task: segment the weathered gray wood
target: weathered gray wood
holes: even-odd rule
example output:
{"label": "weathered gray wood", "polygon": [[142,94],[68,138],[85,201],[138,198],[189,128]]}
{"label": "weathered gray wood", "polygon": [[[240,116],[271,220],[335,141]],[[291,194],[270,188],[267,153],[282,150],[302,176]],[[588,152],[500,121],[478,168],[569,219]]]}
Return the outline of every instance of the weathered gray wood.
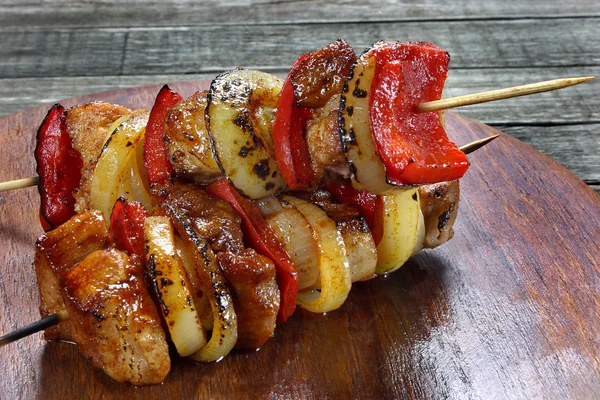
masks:
{"label": "weathered gray wood", "polygon": [[288,68],[301,53],[314,50],[339,37],[345,38],[359,51],[371,43],[384,38],[433,42],[448,50],[452,56],[452,68],[492,68],[592,66],[600,65],[600,24],[596,18],[567,19],[501,21],[456,21],[395,23],[344,23],[338,24],[239,26],[192,26],[157,28],[45,29],[34,27],[5,28],[1,30],[3,44],[0,48],[0,76],[5,78],[156,74],[179,74],[216,72],[242,65],[247,67],[268,70]]}
{"label": "weathered gray wood", "polygon": [[310,1],[223,1],[215,0],[192,2],[179,0],[172,2],[124,1],[66,1],[56,0],[40,2],[16,2],[9,0],[1,0],[0,5],[0,27],[31,25],[45,27],[74,27],[165,26],[235,24],[280,24],[316,22],[380,21],[455,20],[481,19],[583,16],[600,16],[600,6],[596,0],[582,0],[572,1],[565,8],[565,2],[558,0],[533,0],[479,1],[461,0],[441,3],[436,0],[379,1],[375,0],[331,1],[326,0]]}

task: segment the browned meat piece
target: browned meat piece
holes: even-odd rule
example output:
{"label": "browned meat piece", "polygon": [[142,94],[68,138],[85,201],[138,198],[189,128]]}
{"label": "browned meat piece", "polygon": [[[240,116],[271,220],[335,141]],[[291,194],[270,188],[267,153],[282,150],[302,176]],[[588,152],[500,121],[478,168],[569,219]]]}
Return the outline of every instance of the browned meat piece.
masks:
{"label": "browned meat piece", "polygon": [[316,174],[316,179],[320,180],[326,177],[327,171],[332,171],[336,175],[348,177],[350,174],[349,168],[341,145],[338,127],[338,116],[339,96],[334,96],[328,104],[320,111],[320,115],[308,122],[306,129],[306,141],[312,163],[312,167]]}
{"label": "browned meat piece", "polygon": [[238,252],[244,248],[243,243],[243,237],[240,225],[241,219],[229,205],[222,200],[213,198],[203,190],[191,184],[176,184],[170,191],[164,203],[184,211],[192,226],[198,235],[209,243],[213,251],[217,252],[222,251]]}
{"label": "browned meat piece", "polygon": [[291,75],[291,82],[293,86],[298,107],[317,108],[324,106],[333,95],[341,92],[343,86],[344,80],[356,58],[355,52],[348,43],[342,40],[337,40],[322,49],[313,53],[298,66]]}
{"label": "browned meat piece", "polygon": [[112,245],[112,240],[109,235],[105,221],[101,213],[97,211],[87,211],[74,216],[67,222],[55,229],[40,237],[36,244],[37,248],[41,251],[48,260],[54,274],[59,275],[70,269],[80,262],[92,252]]}
{"label": "browned meat piece", "polygon": [[453,181],[421,186],[419,188],[420,207],[424,217],[425,229],[425,233],[424,248],[434,248],[446,242],[452,238],[454,233],[453,229],[453,225],[457,217],[460,194],[460,189],[459,180]]}
{"label": "browned meat piece", "polygon": [[80,154],[83,161],[82,175],[79,189],[74,194],[76,200],[75,211],[80,212],[91,208],[91,204],[90,193],[92,176],[103,146],[107,138],[108,130],[112,123],[121,117],[130,113],[130,110],[121,106],[100,102],[96,102],[87,104],[76,106],[66,111],[66,123],[68,133],[72,140],[73,146]]}
{"label": "browned meat piece", "polygon": [[238,340],[236,344],[236,348],[259,348],[272,336],[275,328],[276,318],[279,309],[280,293],[276,282],[274,264],[268,259],[258,254],[253,249],[247,249],[237,254],[225,252],[218,253],[217,257],[224,275],[234,293],[234,306],[238,319]]}
{"label": "browned meat piece", "polygon": [[294,196],[302,198],[320,206],[336,223],[337,230],[342,234],[351,271],[351,281],[354,282],[370,277],[374,274],[377,261],[377,253],[375,244],[372,235],[366,222],[355,207],[347,204],[338,204],[333,201],[332,196],[327,190],[318,190],[313,192],[293,192]]}
{"label": "browned meat piece", "polygon": [[[64,302],[60,292],[58,277],[53,273],[50,265],[47,259],[40,250],[36,247],[34,258],[34,264],[40,298],[40,316],[46,317],[59,312],[65,309]],[[49,328],[44,331],[44,338],[47,340],[58,340],[73,341],[73,326],[69,321],[65,321]]]}
{"label": "browned meat piece", "polygon": [[170,360],[166,340],[156,308],[146,288],[141,265],[132,261],[126,254],[115,249],[111,248],[94,252],[69,271],[65,272],[61,280],[61,287],[64,293],[66,307],[74,327],[73,338],[85,356],[90,358],[95,366],[101,368],[116,381],[123,382],[127,381],[137,385],[154,384],[162,382],[170,370]]}
{"label": "browned meat piece", "polygon": [[[64,303],[59,290],[59,278],[61,274],[69,270],[94,251],[108,247],[112,244],[104,219],[99,212],[86,211],[73,217],[64,224],[40,237],[36,244],[34,263],[41,302],[40,310],[41,316],[45,317],[63,310]],[[44,335],[47,340],[71,340],[72,325],[70,321],[66,321],[46,330]]]}
{"label": "browned meat piece", "polygon": [[178,176],[186,175],[186,178],[199,182],[211,182],[222,175],[213,155],[211,144],[205,124],[205,110],[207,103],[207,91],[201,91],[178,103],[169,113],[165,125],[165,138],[167,142],[167,151]]}

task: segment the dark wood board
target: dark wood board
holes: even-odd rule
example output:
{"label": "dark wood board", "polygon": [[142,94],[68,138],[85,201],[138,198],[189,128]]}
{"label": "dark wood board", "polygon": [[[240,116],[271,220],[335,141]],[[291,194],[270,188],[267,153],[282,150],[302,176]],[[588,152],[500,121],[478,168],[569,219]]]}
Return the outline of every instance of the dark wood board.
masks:
{"label": "dark wood board", "polygon": [[[218,363],[201,365],[177,359],[163,385],[140,388],[116,383],[86,362],[74,345],[42,342],[38,334],[0,349],[0,398],[194,398],[405,398],[600,398],[600,249],[600,197],[565,168],[505,133],[496,141],[470,156],[473,165],[462,181],[462,198],[453,240],[437,249],[424,251],[388,277],[355,284],[347,301],[340,309],[323,316],[299,313],[277,329],[276,334],[259,352],[234,353]],[[0,332],[5,332],[37,319],[38,295],[32,265],[34,239],[42,232],[37,218],[38,196],[34,187],[0,195]],[[0,119],[1,181],[34,175],[35,131],[48,108],[40,107]],[[149,107],[160,86],[150,86],[70,99],[65,106],[98,99],[135,107]],[[459,145],[498,132],[488,126],[448,112],[447,132]],[[186,95],[206,85],[206,81],[172,85]]]}

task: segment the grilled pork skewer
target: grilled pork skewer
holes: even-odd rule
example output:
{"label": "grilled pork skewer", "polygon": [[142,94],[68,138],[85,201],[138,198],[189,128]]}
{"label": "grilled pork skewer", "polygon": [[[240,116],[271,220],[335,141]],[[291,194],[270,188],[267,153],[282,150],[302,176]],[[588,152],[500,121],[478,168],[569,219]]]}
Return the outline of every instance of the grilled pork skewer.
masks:
{"label": "grilled pork skewer", "polygon": [[[72,144],[61,149],[82,174],[70,176],[73,187],[41,185],[42,202],[60,200],[62,194],[76,194],[71,207],[80,213],[63,224],[72,203],[56,202],[59,213],[43,213],[50,226],[57,227],[40,240],[38,274],[43,280],[40,290],[46,310],[68,308],[78,326],[67,320],[48,333],[74,341],[115,379],[134,381],[125,371],[110,368],[110,361],[122,356],[120,348],[114,357],[104,358],[83,344],[95,336],[111,338],[110,327],[86,325],[85,318],[107,318],[94,304],[118,305],[119,298],[103,298],[103,290],[87,290],[95,285],[83,277],[97,275],[98,285],[120,286],[113,276],[146,258],[146,274],[157,296],[165,327],[180,355],[211,362],[227,354],[240,335],[239,345],[258,346],[271,335],[278,307],[283,320],[291,314],[283,276],[277,271],[278,286],[274,282],[273,268],[252,251],[245,249],[232,230],[219,240],[220,230],[233,220],[227,218],[215,233],[210,223],[223,214],[205,211],[215,204],[203,202],[201,189],[166,184],[155,179],[165,158],[152,148],[153,163],[143,159],[151,188],[150,194],[141,175],[139,148],[147,128],[146,143],[161,144],[164,132],[173,142],[188,126],[168,125],[163,133],[163,121],[176,115],[173,107],[181,98],[171,92],[172,101],[158,100],[151,114],[143,109],[130,114],[111,105],[89,105],[69,110],[54,106],[41,128],[36,156],[39,168],[56,168],[62,173],[65,165],[46,165],[54,160],[45,154],[44,135],[59,134]],[[337,129],[348,128],[339,117],[350,120],[350,134],[342,145],[352,141],[352,124],[366,124],[353,116],[353,106],[347,103],[337,111],[335,104],[344,104],[349,83],[356,86],[351,95],[354,99],[367,97],[347,71],[355,55],[342,40],[322,50],[300,58],[281,91],[281,80],[260,72],[240,70],[220,75],[211,85],[205,113],[207,131],[212,151],[200,152],[200,156],[215,153],[215,165],[232,180],[238,190],[256,199],[284,187],[276,166],[283,158],[272,159],[272,146],[281,150],[281,134],[286,135],[285,112],[305,108],[311,160],[324,166],[314,181],[324,180],[328,168],[335,168],[345,157],[329,157],[327,145],[323,150],[318,145],[321,139],[338,138]],[[398,268],[412,254],[424,247],[434,247],[450,239],[458,201],[458,181],[387,193],[378,197],[384,216],[381,237],[371,238],[364,221],[351,206],[334,204],[329,197],[316,193],[304,199],[283,194],[278,201],[280,208],[305,221],[306,231],[316,247],[308,252],[319,262],[300,272],[312,279],[298,295],[298,305],[314,312],[327,312],[340,306],[346,298],[352,282]],[[110,235],[103,235],[97,225],[90,230],[97,233],[77,244],[78,238],[60,233],[93,211],[85,209],[100,209],[107,219],[116,197],[122,190],[154,208],[144,222],[143,233],[136,232],[130,242],[145,238],[146,244],[128,246],[118,227],[119,210],[127,202],[118,200],[112,214]],[[374,69],[370,51],[389,57],[404,48],[418,55],[421,50],[434,54],[447,66],[447,53],[429,44],[381,42],[360,56]],[[252,213],[243,204],[253,205],[222,180],[208,186],[208,192],[228,201],[247,224],[254,225]],[[90,108],[101,107],[125,114],[92,119],[90,124],[74,122]],[[400,64],[394,60],[382,73],[381,90],[399,73]],[[59,250],[64,243],[92,251],[82,259]],[[319,87],[304,70],[314,70],[334,84]],[[150,383],[161,374],[150,369],[140,383]],[[208,303],[213,313],[213,322],[201,320]],[[365,263],[368,254],[374,254],[377,242],[378,264]],[[92,266],[105,264],[109,270],[101,277]],[[111,240],[129,253],[130,261],[118,250],[114,250]],[[85,127],[80,133],[64,132],[64,127]],[[293,104],[283,105],[293,84]],[[202,110],[201,94],[189,102]],[[166,106],[170,114],[155,113],[156,106]],[[99,133],[99,126],[112,133],[109,140]],[[274,106],[278,107],[277,118],[270,133]],[[203,330],[211,324],[213,332],[209,340]],[[154,358],[138,351],[147,364]],[[93,137],[76,137],[92,129]],[[340,83],[344,83],[343,94],[336,98]],[[239,153],[230,152],[246,140]],[[312,189],[315,182],[298,181]],[[434,162],[435,166],[445,170],[447,164]],[[268,224],[275,227],[277,222],[268,216]],[[412,66],[430,68],[420,61]],[[375,92],[373,97],[381,101],[381,93]],[[210,169],[210,159],[201,168]],[[380,127],[382,121],[376,118],[373,123]],[[201,179],[211,178],[210,170]],[[336,147],[329,154],[340,154]],[[468,164],[460,152],[465,169]],[[399,210],[408,211],[398,218]],[[127,341],[137,340],[134,333]],[[401,92],[394,89],[392,98]],[[245,164],[238,169],[237,160]],[[128,325],[126,313],[122,322]],[[432,122],[441,124],[437,116]]]}

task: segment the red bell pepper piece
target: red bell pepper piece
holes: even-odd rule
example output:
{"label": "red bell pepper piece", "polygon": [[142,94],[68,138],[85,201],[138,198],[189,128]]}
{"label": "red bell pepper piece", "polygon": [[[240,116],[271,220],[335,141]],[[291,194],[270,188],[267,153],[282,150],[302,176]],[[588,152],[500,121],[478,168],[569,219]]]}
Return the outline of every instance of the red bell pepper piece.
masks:
{"label": "red bell pepper piece", "polygon": [[55,104],[48,112],[37,133],[37,143],[35,151],[35,157],[37,164],[37,171],[40,180],[38,186],[41,200],[40,219],[43,227],[47,231],[62,224],[75,214],[74,206],[75,202],[73,191],[79,186],[81,177],[81,170],[83,163],[79,154],[72,146],[72,142],[67,132],[65,110],[60,104]]}
{"label": "red bell pepper piece", "polygon": [[298,291],[298,275],[292,261],[280,242],[278,241],[268,223],[257,206],[249,200],[241,196],[231,184],[224,177],[206,187],[206,191],[210,194],[223,200],[230,204],[235,211],[241,216],[244,235],[254,249],[259,253],[271,259],[276,267],[277,282],[279,287],[281,296],[279,313],[277,318],[279,322],[284,322],[294,313]]}
{"label": "red bell pepper piece", "polygon": [[395,184],[425,184],[458,179],[463,176],[469,166],[466,156],[448,139],[440,120],[439,112],[415,113],[414,108],[421,103],[440,99],[448,70],[449,56],[447,52],[430,43],[391,43],[390,44],[372,49],[376,62],[375,74],[370,86],[370,113],[371,131],[380,157],[386,168],[388,181]]}
{"label": "red bell pepper piece", "polygon": [[173,174],[174,170],[167,156],[167,151],[164,139],[164,124],[169,111],[179,102],[183,99],[181,95],[173,91],[165,84],[157,95],[154,106],[151,111],[145,133],[144,152],[144,162],[150,187],[160,189],[168,185]]}
{"label": "red bell pepper piece", "polygon": [[119,197],[113,208],[110,219],[110,232],[115,242],[117,248],[127,251],[131,255],[137,255],[141,260],[145,260],[144,226],[144,222],[147,215],[145,208],[140,202],[128,202],[124,197]]}
{"label": "red bell pepper piece", "polygon": [[308,189],[315,178],[315,173],[312,167],[311,160],[307,145],[304,139],[304,128],[310,116],[307,109],[298,108],[294,95],[294,90],[291,80],[292,72],[306,59],[312,54],[304,54],[294,64],[284,83],[279,99],[276,117],[272,129],[272,134],[277,164],[290,189],[299,190]]}

